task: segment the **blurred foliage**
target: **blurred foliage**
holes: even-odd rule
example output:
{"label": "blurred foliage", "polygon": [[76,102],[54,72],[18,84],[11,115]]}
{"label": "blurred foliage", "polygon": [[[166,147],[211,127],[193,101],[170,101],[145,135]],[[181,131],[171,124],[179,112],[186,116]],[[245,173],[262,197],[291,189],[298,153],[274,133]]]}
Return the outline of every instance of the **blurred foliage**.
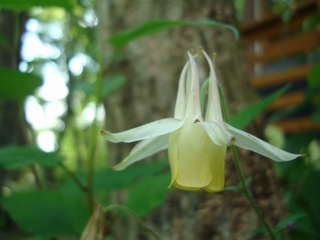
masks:
{"label": "blurred foliage", "polygon": [[[15,237],[21,239],[45,239],[53,237],[79,237],[84,229],[91,215],[91,211],[88,196],[93,195],[94,201],[104,206],[111,204],[110,195],[117,191],[126,191],[127,198],[121,203],[140,217],[145,217],[163,204],[169,190],[170,174],[168,168],[167,159],[160,159],[135,165],[125,170],[118,172],[110,170],[105,159],[107,155],[103,140],[99,138],[97,129],[103,126],[105,113],[99,116],[102,98],[107,97],[126,84],[126,77],[109,72],[107,76],[100,76],[105,64],[99,55],[99,43],[96,34],[97,17],[94,12],[94,7],[91,1],[43,0],[0,0],[0,9],[17,11],[28,10],[34,36],[46,46],[52,54],[22,58],[19,70],[0,68],[0,100],[10,100],[22,103],[30,96],[43,111],[53,102],[65,109],[50,126],[39,127],[30,122],[26,133],[31,140],[29,146],[8,145],[0,148],[0,170],[6,173],[2,184],[0,203],[5,212],[0,212],[0,231],[4,232],[15,223],[19,228]],[[315,159],[308,154],[305,158],[290,162],[276,165],[276,169],[287,185],[287,202],[291,215],[279,222],[275,229],[281,231],[294,221],[295,227],[291,230],[293,239],[319,239],[320,211],[319,207],[320,195],[317,184],[320,180],[319,168],[313,163],[320,161],[319,156]],[[204,19],[191,21],[154,20],[109,37],[108,42],[118,53],[122,47],[135,39],[180,26],[196,27],[201,25],[209,27],[219,27],[230,29],[238,39],[238,31],[231,25],[211,20]],[[249,105],[231,118],[232,125],[243,129],[275,99],[286,91],[285,87],[258,101]],[[60,99],[51,100],[40,91],[46,83],[44,69],[49,66],[54,66],[55,71],[66,79],[66,94]],[[319,66],[315,66],[310,72],[308,79],[310,85],[307,103],[317,106],[312,118],[319,120],[320,110],[319,101],[314,101],[319,95]],[[308,152],[308,148],[318,135],[313,132],[308,134],[292,136],[285,142],[286,150],[294,152]],[[42,145],[37,141],[42,132],[52,132],[56,142],[54,151],[46,152],[36,145]],[[88,179],[88,161],[94,161],[91,187]],[[305,25],[309,28],[318,26],[319,18],[316,16]],[[5,36],[0,36],[0,46],[7,46],[11,44]],[[244,1],[239,1],[236,6],[241,19]],[[111,55],[102,57],[111,66],[116,56]],[[239,187],[228,186],[225,190],[239,191]],[[37,178],[41,180],[41,187],[36,184]],[[81,64],[80,70],[73,66]],[[101,98],[96,96],[100,90]],[[246,184],[250,184],[250,177]]]}
{"label": "blurred foliage", "polygon": [[0,98],[8,100],[15,100],[21,102],[25,99],[25,97],[32,94],[35,90],[37,88],[42,84],[41,78],[33,74],[29,73],[24,73],[17,70],[2,68],[0,68],[0,79],[3,79],[0,82]]}
{"label": "blurred foliage", "polygon": [[31,9],[29,8],[34,7],[50,7],[54,6],[57,7],[61,7],[65,9],[70,10],[73,8],[72,0],[27,0],[29,1],[21,0],[1,0],[0,4],[0,8],[11,10],[15,10],[19,11]]}
{"label": "blurred foliage", "polygon": [[286,85],[268,96],[261,99],[243,108],[238,112],[231,117],[230,121],[231,125],[237,128],[242,129],[246,128],[255,118],[263,112],[263,110],[280,96],[286,92],[289,89],[290,85]]}
{"label": "blurred foliage", "polygon": [[26,166],[26,165],[37,164],[47,167],[53,167],[64,159],[55,152],[51,152],[49,153],[41,151],[40,149],[34,146],[13,146],[9,145],[4,147],[0,148],[0,168],[9,169],[15,169]]}
{"label": "blurred foliage", "polygon": [[114,46],[115,48],[120,49],[124,46],[129,42],[141,37],[157,33],[164,30],[168,30],[175,27],[190,26],[197,26],[206,25],[210,26],[221,27],[229,29],[234,33],[235,39],[239,39],[239,32],[234,26],[216,21],[207,19],[201,20],[187,21],[157,20],[153,20],[145,23],[133,29],[120,33],[114,35],[108,39],[108,43]]}
{"label": "blurred foliage", "polygon": [[40,236],[47,237],[80,235],[83,230],[90,215],[88,207],[84,197],[79,194],[76,195],[66,192],[50,190],[40,190],[38,191],[33,191],[13,193],[10,197],[1,198],[0,201],[3,206],[10,214],[12,218],[22,229]]}
{"label": "blurred foliage", "polygon": [[[279,174],[286,184],[287,188],[286,199],[288,208],[291,214],[305,213],[306,217],[293,221],[294,228],[290,232],[290,239],[296,240],[305,238],[306,239],[313,239],[315,240],[320,238],[320,217],[320,205],[318,204],[320,200],[320,194],[318,182],[320,181],[320,173],[319,171],[320,157],[319,153],[320,147],[318,140],[319,134],[317,131],[311,131],[309,132],[294,134],[285,140],[285,149],[293,152],[299,150],[306,153],[305,157],[292,162],[282,163],[277,163],[276,168]],[[319,99],[320,89],[320,68],[318,63],[311,68],[307,77],[307,81],[308,85],[305,91],[305,98],[302,103],[288,110],[284,111],[281,115],[277,114],[277,119],[290,116],[306,106],[313,106],[312,121],[319,121],[318,117],[320,105]]]}
{"label": "blurred foliage", "polygon": [[[30,121],[27,129],[30,140],[30,146],[8,145],[0,148],[0,170],[5,171],[7,176],[2,184],[0,202],[2,207],[11,218],[1,215],[0,220],[0,229],[5,231],[12,221],[20,228],[15,237],[27,236],[31,239],[44,239],[62,236],[80,236],[89,220],[93,200],[104,206],[110,205],[110,195],[116,191],[127,191],[127,198],[122,202],[124,209],[129,209],[138,217],[145,217],[155,208],[161,206],[169,190],[170,175],[166,158],[135,165],[123,171],[116,172],[107,168],[105,158],[107,154],[104,141],[98,134],[99,127],[103,127],[105,113],[100,112],[103,99],[116,91],[126,83],[126,76],[106,72],[105,64],[113,65],[119,55],[121,48],[133,40],[175,27],[184,26],[196,27],[202,25],[210,27],[221,27],[231,30],[238,39],[238,31],[231,25],[207,19],[191,21],[154,20],[110,37],[108,41],[116,51],[108,56],[101,56],[96,32],[97,18],[91,1],[37,1],[5,0],[0,2],[0,9],[12,10],[17,12],[28,10],[29,18],[26,23],[26,32],[23,37],[22,56],[19,70],[0,68],[0,99],[24,103],[27,111],[31,95],[33,104],[45,114],[51,114],[45,110],[53,104],[63,109],[62,114],[57,115],[55,120],[49,124],[39,127],[35,119]],[[47,141],[39,138],[44,133],[50,133],[55,141],[55,151],[41,150],[41,144]],[[60,86],[61,90],[66,89],[64,94],[57,98],[51,95],[59,79],[64,79],[65,84]],[[31,37],[38,42],[33,54],[27,52],[26,40]],[[0,46],[12,47],[6,36],[0,36]],[[50,87],[48,75],[49,70],[56,84]]]}

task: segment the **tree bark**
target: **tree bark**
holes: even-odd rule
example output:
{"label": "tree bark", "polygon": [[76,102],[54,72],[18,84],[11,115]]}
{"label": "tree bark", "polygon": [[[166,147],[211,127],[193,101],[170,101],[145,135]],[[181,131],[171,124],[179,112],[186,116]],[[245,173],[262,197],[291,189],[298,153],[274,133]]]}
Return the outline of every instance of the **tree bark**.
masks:
{"label": "tree bark", "polygon": [[[232,111],[235,111],[255,99],[254,93],[251,89],[240,42],[235,41],[233,34],[228,30],[219,28],[207,27],[181,27],[136,40],[128,45],[123,52],[122,59],[112,71],[127,75],[128,80],[127,85],[105,100],[107,115],[107,129],[116,132],[125,130],[159,119],[172,116],[179,76],[183,66],[187,59],[186,52],[192,48],[197,49],[200,45],[209,53],[217,52],[216,69],[219,80],[222,84]],[[253,229],[259,225],[257,218],[244,198],[239,193],[227,192],[212,194],[201,192],[188,192],[172,189],[164,205],[152,213],[147,219],[148,223],[158,232],[162,239],[174,240],[215,239],[268,239],[263,236],[251,233]],[[157,1],[123,0],[100,1],[98,3],[98,13],[100,21],[100,25],[104,32],[100,35],[103,42],[109,36],[121,30],[129,29],[152,19],[165,19],[188,20],[208,18],[225,22],[235,24],[233,1],[215,0],[195,1],[169,0]],[[285,214],[280,187],[273,171],[270,161],[244,150],[239,150],[245,176],[252,176],[251,190],[255,199],[269,222],[274,224]],[[126,156],[133,145],[129,144],[113,144],[110,148],[109,158],[112,164],[120,161]],[[238,185],[239,181],[229,154],[226,160],[226,186]],[[127,232],[122,229],[115,239],[145,239],[137,231],[128,238]],[[250,131],[261,136],[261,130],[262,123],[258,121]],[[105,46],[103,54],[110,55],[109,49]],[[206,69],[201,69],[200,75],[205,78]]]}
{"label": "tree bark", "polygon": [[[8,68],[17,69],[20,58],[20,41],[25,19],[25,13],[18,14],[11,11],[0,10],[0,35],[4,40],[4,44],[0,45],[0,68]],[[26,129],[23,114],[23,105],[14,101],[2,99],[0,98],[0,147],[7,145],[25,145],[27,142]],[[14,178],[14,174],[0,168],[0,189],[2,189],[6,180]],[[4,229],[11,230],[14,228],[13,223],[7,218],[5,212],[0,207],[0,213],[3,217],[2,220],[5,225]],[[8,237],[3,232],[0,237],[5,239]],[[0,81],[10,81],[10,79],[0,79]],[[18,25],[21,29],[15,29]],[[0,191],[0,198],[2,194],[2,191]]]}

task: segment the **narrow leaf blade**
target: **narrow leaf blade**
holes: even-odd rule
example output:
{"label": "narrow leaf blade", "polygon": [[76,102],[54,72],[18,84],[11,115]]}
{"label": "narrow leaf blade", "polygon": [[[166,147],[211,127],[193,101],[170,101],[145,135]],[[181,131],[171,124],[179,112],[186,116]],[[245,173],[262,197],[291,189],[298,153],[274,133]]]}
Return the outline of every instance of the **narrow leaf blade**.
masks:
{"label": "narrow leaf blade", "polygon": [[248,126],[250,122],[254,119],[270,104],[277,98],[286,92],[290,87],[290,85],[286,85],[280,89],[264,98],[247,106],[231,117],[230,120],[232,126],[239,129],[243,129],[247,126]]}
{"label": "narrow leaf blade", "polygon": [[210,26],[221,27],[229,29],[234,33],[236,40],[239,36],[238,30],[234,26],[220,22],[208,19],[204,19],[202,20],[189,21],[161,20],[157,20],[149,21],[135,28],[115,34],[108,39],[108,43],[115,47],[115,48],[120,49],[130,42],[138,38],[154,34],[162,31],[171,29],[176,27],[185,26]]}

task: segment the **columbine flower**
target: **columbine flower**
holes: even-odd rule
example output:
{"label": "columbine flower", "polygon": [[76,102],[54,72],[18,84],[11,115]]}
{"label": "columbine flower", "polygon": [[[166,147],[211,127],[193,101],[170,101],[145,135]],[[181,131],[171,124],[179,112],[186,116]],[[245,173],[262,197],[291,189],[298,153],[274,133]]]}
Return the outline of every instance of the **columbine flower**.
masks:
{"label": "columbine flower", "polygon": [[222,191],[224,188],[224,163],[227,146],[231,144],[253,151],[276,161],[289,161],[301,155],[288,153],[269,144],[245,132],[235,128],[229,125],[223,121],[216,77],[212,61],[205,52],[201,49],[210,67],[207,108],[204,119],[201,112],[199,92],[199,77],[196,63],[194,57],[188,52],[189,60],[183,68],[180,78],[178,91],[174,115],[174,118],[167,118],[153,122],[147,124],[130,130],[114,134],[107,131],[101,131],[107,140],[115,143],[120,142],[127,142],[142,141],[135,146],[124,160],[113,168],[117,171],[125,168],[129,165],[164,149],[168,148],[169,161],[172,173],[172,178],[170,186],[173,185],[178,188],[188,190],[194,190],[203,189],[210,192]]}

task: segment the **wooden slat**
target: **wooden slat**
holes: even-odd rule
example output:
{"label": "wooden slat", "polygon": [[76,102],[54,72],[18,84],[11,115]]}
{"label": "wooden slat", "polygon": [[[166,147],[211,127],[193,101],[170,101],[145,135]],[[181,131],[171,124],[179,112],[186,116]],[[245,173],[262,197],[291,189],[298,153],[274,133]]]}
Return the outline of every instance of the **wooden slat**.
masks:
{"label": "wooden slat", "polygon": [[289,93],[285,95],[280,97],[271,104],[268,106],[267,111],[273,111],[285,108],[289,106],[292,106],[302,102],[302,101],[304,98],[304,93],[303,91],[299,91],[297,92]]}
{"label": "wooden slat", "polygon": [[272,123],[283,129],[284,132],[289,133],[294,133],[303,132],[309,130],[320,130],[320,122],[318,122],[312,121],[310,117],[296,117],[298,118],[293,118]]}
{"label": "wooden slat", "polygon": [[274,14],[266,17],[258,21],[251,22],[244,25],[240,27],[240,31],[242,36],[248,43],[259,39],[263,39],[272,37],[281,34],[290,32],[294,29],[302,28],[302,24],[306,17],[310,16],[317,11],[319,7],[317,0],[305,2],[298,6],[294,16],[288,23],[284,23],[280,14]]}
{"label": "wooden slat", "polygon": [[280,72],[277,72],[269,74],[262,76],[254,77],[251,82],[253,87],[256,89],[262,89],[275,87],[288,83],[298,81],[305,80],[306,76],[309,71],[311,67],[310,65],[301,65],[296,67],[295,67],[288,70],[284,70]]}
{"label": "wooden slat", "polygon": [[300,53],[305,53],[311,50],[320,44],[320,39],[319,32],[315,31],[309,31],[308,33],[300,35],[292,36],[288,36],[288,38],[282,39],[278,41],[268,43],[264,45],[261,54],[257,55],[252,54],[248,56],[248,61],[250,65],[257,62],[264,63],[277,59],[278,60]]}

